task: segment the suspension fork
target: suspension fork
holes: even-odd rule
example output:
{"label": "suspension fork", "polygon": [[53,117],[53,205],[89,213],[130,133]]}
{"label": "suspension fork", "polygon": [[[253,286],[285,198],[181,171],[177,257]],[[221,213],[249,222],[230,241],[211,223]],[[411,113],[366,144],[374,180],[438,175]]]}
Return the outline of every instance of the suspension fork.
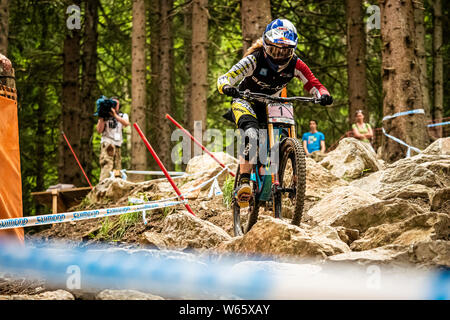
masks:
{"label": "suspension fork", "polygon": [[[269,150],[274,151],[272,150],[275,144],[275,140],[273,124],[271,123],[268,124],[269,143]],[[280,186],[279,185],[279,179],[278,170],[275,172],[271,172],[272,181],[272,185]]]}
{"label": "suspension fork", "polygon": [[295,125],[291,125],[289,132],[289,137],[296,139],[296,129]]}

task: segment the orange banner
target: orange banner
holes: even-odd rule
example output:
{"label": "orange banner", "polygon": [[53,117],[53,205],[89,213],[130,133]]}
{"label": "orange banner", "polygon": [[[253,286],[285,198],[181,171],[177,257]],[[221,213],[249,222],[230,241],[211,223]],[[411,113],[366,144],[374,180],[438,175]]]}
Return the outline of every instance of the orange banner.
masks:
{"label": "orange banner", "polygon": [[[18,218],[23,216],[22,207],[22,187],[21,182],[20,159],[17,107],[17,102],[0,95],[0,219]],[[15,240],[15,242],[24,243],[24,232],[23,228],[15,228],[17,229],[0,230],[0,240]]]}

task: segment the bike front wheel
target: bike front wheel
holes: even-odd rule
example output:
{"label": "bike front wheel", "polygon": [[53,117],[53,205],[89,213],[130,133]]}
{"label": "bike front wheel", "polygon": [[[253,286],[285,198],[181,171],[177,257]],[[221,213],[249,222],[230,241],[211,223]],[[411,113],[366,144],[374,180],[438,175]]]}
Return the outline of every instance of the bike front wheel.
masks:
{"label": "bike front wheel", "polygon": [[274,207],[276,217],[281,217],[292,218],[292,224],[299,226],[303,213],[306,185],[306,163],[305,154],[302,145],[297,139],[291,138],[287,138],[282,142],[281,149],[281,159],[279,169],[279,173],[280,191],[276,197],[274,197],[275,202]]}

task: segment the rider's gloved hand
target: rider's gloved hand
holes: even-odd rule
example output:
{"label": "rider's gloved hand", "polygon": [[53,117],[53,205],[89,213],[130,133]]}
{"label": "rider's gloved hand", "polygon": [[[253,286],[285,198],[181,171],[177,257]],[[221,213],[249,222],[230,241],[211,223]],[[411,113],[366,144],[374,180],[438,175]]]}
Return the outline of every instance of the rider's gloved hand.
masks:
{"label": "rider's gloved hand", "polygon": [[323,106],[327,105],[331,105],[333,103],[333,99],[332,96],[328,95],[329,94],[325,94],[320,97],[320,104]]}
{"label": "rider's gloved hand", "polygon": [[222,89],[223,93],[230,97],[237,98],[240,96],[237,88],[229,85],[225,85]]}

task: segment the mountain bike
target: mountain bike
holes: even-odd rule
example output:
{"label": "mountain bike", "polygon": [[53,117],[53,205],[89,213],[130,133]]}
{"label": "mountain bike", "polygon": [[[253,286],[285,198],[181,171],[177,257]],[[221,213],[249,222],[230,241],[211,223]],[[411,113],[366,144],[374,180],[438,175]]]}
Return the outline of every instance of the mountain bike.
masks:
{"label": "mountain bike", "polygon": [[[267,123],[262,125],[267,127],[268,144],[266,143],[262,146],[267,155],[265,163],[261,163],[261,157],[258,157],[257,162],[253,167],[251,177],[252,194],[247,208],[242,208],[238,205],[235,192],[232,199],[233,215],[233,228],[235,237],[248,232],[257,221],[259,209],[263,205],[274,212],[276,218],[288,217],[288,213],[292,213],[291,224],[299,225],[302,217],[306,184],[306,163],[304,150],[302,144],[296,137],[296,123],[294,117],[294,108],[292,102],[297,101],[303,102],[320,103],[321,99],[309,97],[275,97],[260,93],[253,93],[247,90],[239,92],[240,98],[250,101],[258,101],[264,103],[266,107]],[[245,228],[241,227],[241,214],[244,210],[248,210]],[[234,190],[237,190],[240,177],[239,165],[235,177]],[[262,150],[258,150],[260,155]]]}

